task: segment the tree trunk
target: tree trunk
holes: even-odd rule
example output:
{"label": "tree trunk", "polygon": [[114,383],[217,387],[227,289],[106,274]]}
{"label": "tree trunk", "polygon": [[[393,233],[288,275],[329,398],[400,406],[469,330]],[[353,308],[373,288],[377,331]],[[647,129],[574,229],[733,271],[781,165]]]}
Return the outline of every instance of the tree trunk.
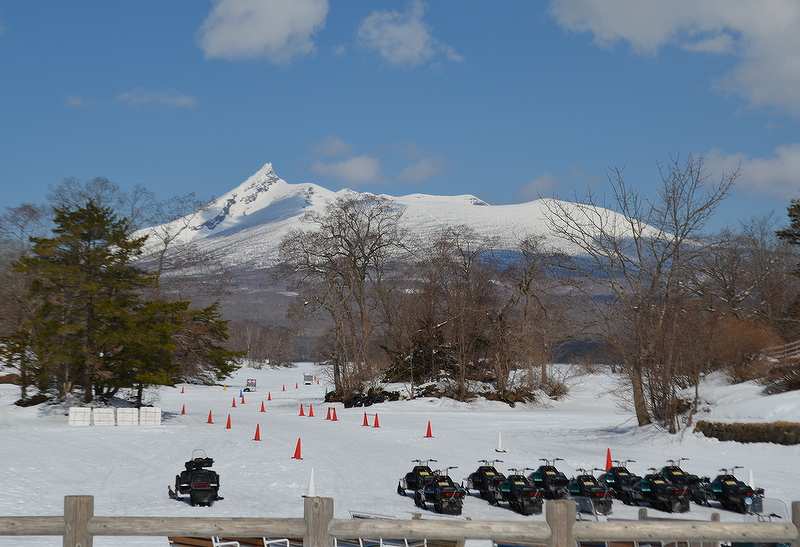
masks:
{"label": "tree trunk", "polygon": [[629,375],[632,387],[634,409],[639,427],[651,424],[652,422],[648,412],[646,400],[644,393],[641,365],[637,363],[632,368]]}

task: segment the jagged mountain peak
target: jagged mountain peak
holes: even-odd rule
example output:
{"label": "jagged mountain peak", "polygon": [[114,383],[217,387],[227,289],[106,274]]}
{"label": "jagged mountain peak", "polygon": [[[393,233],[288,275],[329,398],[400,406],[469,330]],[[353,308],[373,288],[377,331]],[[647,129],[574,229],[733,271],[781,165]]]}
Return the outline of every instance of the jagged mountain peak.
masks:
{"label": "jagged mountain peak", "polygon": [[[241,267],[264,267],[274,264],[280,243],[284,236],[294,229],[309,229],[307,213],[322,212],[333,201],[340,197],[365,195],[358,191],[347,189],[336,192],[312,183],[291,184],[279,178],[271,162],[266,164],[233,189],[208,204],[203,210],[160,228],[173,229],[188,225],[188,229],[180,230],[179,241],[191,241],[230,265]],[[479,233],[495,238],[503,249],[513,249],[521,238],[533,234],[544,236],[549,243],[565,252],[577,253],[579,249],[570,249],[550,232],[547,220],[548,200],[536,200],[525,203],[492,205],[473,195],[444,196],[417,193],[403,196],[372,194],[395,203],[403,209],[402,222],[407,229],[418,236],[429,237],[445,226],[466,226]],[[602,210],[602,215],[610,215],[612,222],[618,215],[610,210]],[[578,205],[563,201],[569,208]]]}

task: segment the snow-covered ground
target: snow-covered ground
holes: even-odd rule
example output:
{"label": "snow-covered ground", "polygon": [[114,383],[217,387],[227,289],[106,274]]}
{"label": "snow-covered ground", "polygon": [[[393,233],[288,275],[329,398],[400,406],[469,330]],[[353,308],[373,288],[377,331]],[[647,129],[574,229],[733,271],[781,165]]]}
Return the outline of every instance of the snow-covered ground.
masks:
{"label": "snow-covered ground", "polygon": [[[411,499],[396,495],[397,479],[410,468],[412,458],[437,458],[440,466],[459,465],[453,475],[459,479],[475,469],[477,459],[498,457],[494,450],[500,431],[507,451],[499,467],[535,467],[540,458],[563,457],[562,469],[570,476],[577,467],[601,467],[608,447],[616,458],[637,460],[631,470],[644,474],[648,467],[662,466],[666,458],[689,457],[688,471],[711,476],[722,466],[742,465],[744,478],[754,469],[755,485],[766,488],[768,497],[785,500],[800,499],[800,447],[721,442],[689,432],[672,436],[656,428],[636,428],[628,411],[621,409],[614,393],[618,388],[616,378],[603,374],[573,377],[569,396],[562,401],[512,408],[497,402],[460,403],[451,400],[421,399],[376,405],[366,410],[379,413],[381,429],[361,427],[364,409],[339,410],[339,422],[324,421],[324,385],[302,386],[302,372],[317,371],[312,364],[301,364],[291,369],[240,370],[225,389],[221,386],[186,386],[184,395],[179,388],[163,388],[153,395],[166,414],[162,427],[69,427],[63,412],[47,413],[45,407],[21,408],[12,405],[19,393],[14,386],[0,384],[0,483],[5,492],[0,498],[0,515],[29,515],[62,514],[64,494],[92,494],[97,515],[225,516],[299,516],[309,475],[314,468],[317,494],[334,497],[337,517],[348,517],[351,510],[408,518],[416,510]],[[708,379],[708,398],[719,405],[712,418],[737,417],[799,419],[800,393],[764,398],[745,386],[725,386]],[[205,448],[221,477],[223,499],[211,508],[194,508],[167,498],[167,488],[194,448]],[[466,499],[463,516],[487,519],[543,518],[523,517],[475,498]],[[249,376],[258,379],[258,393],[246,395],[247,404],[231,409],[231,401]],[[165,545],[167,540],[106,538],[96,540],[96,545]],[[0,538],[0,545],[60,545],[60,539]],[[637,509],[615,503],[613,517],[635,517]],[[683,518],[708,518],[713,509],[694,506]],[[317,417],[298,417],[298,404],[314,404]],[[290,460],[297,437],[303,438],[303,461]],[[263,414],[257,411],[270,390],[273,399]],[[434,439],[423,438],[428,419],[432,422]],[[256,423],[261,425],[262,442],[252,441]],[[722,511],[722,520],[739,520],[743,517]],[[230,432],[223,427],[229,411],[234,425]],[[209,409],[214,413],[215,425],[205,424]],[[179,416],[180,405],[185,404],[189,415]]]}
{"label": "snow-covered ground", "polygon": [[[700,407],[696,419],[721,422],[762,422],[783,421],[800,422],[800,406],[797,392],[789,392],[765,397],[762,393],[764,386],[752,381],[731,385],[724,374],[717,372],[710,375],[702,382],[700,395],[704,403]],[[686,396],[691,397],[691,390],[687,390]]]}

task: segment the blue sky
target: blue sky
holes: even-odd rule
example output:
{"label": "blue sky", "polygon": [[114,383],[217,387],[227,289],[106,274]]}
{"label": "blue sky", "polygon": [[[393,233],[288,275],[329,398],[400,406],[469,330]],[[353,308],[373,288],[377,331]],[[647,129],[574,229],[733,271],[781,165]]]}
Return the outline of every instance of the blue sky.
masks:
{"label": "blue sky", "polygon": [[589,186],[602,194],[607,167],[624,166],[630,180],[648,194],[655,190],[658,162],[689,153],[706,155],[710,173],[741,165],[740,184],[714,223],[719,226],[775,210],[780,216],[789,198],[800,194],[800,67],[794,60],[800,48],[800,4],[793,0],[743,0],[732,10],[725,0],[539,0],[505,0],[501,2],[289,0],[142,0],[135,2],[10,0],[0,6],[0,206],[44,199],[48,186],[65,177],[106,176],[124,187],[141,183],[164,196],[192,191],[205,198],[224,193],[269,160],[285,180],[390,193],[474,194],[494,204],[521,201],[543,194],[569,198]]}

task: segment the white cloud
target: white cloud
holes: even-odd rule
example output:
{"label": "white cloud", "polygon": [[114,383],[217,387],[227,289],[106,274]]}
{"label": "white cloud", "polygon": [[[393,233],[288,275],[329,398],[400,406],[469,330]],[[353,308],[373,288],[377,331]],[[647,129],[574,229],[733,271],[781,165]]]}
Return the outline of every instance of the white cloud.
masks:
{"label": "white cloud", "polygon": [[358,30],[358,39],[363,46],[375,51],[392,64],[411,66],[423,64],[439,57],[452,61],[462,61],[463,57],[452,47],[437,40],[432,34],[429,25],[424,21],[425,5],[422,0],[412,0],[407,10],[403,12],[391,10],[371,12],[361,23]]}
{"label": "white cloud", "polygon": [[398,180],[405,182],[412,182],[416,183],[425,181],[441,173],[442,169],[442,162],[434,158],[422,158],[403,168],[398,175]]}
{"label": "white cloud", "polygon": [[65,103],[67,107],[76,109],[81,108],[85,106],[85,102],[83,98],[79,96],[70,96],[66,98]]}
{"label": "white cloud", "polygon": [[330,162],[324,162],[318,161],[312,165],[312,169],[317,175],[328,176],[353,185],[378,182],[380,178],[380,162],[377,158],[366,155],[358,155],[340,161]]}
{"label": "white cloud", "polygon": [[735,46],[735,42],[731,35],[724,33],[710,36],[691,42],[687,42],[681,46],[684,50],[695,52],[721,54],[732,52]]}
{"label": "white cloud", "polygon": [[117,95],[117,100],[125,104],[134,106],[141,105],[158,105],[179,108],[191,109],[197,106],[197,99],[192,96],[170,91],[165,92],[149,91],[141,89],[135,89]]}
{"label": "white cloud", "polygon": [[619,41],[627,42],[639,53],[653,54],[666,45],[673,44],[691,51],[737,55],[737,62],[732,71],[722,77],[722,87],[743,96],[753,105],[779,107],[800,116],[800,33],[800,1],[790,0],[552,0],[551,10],[558,23],[565,28],[577,32],[590,32],[600,45],[609,45]]}
{"label": "white cloud", "polygon": [[200,30],[200,45],[208,58],[218,58],[230,60],[265,57],[274,62],[285,62],[295,57],[311,53],[314,49],[313,36],[324,26],[328,11],[328,0],[216,0],[215,4]]}
{"label": "white cloud", "polygon": [[346,155],[350,152],[352,147],[340,137],[333,135],[327,137],[315,146],[315,149],[318,155],[326,157],[334,157]]}
{"label": "white cloud", "polygon": [[518,198],[525,201],[529,201],[537,199],[543,195],[550,193],[555,189],[558,183],[556,178],[548,174],[544,174],[528,182],[519,188],[517,192]]}
{"label": "white cloud", "polygon": [[737,183],[738,187],[754,192],[782,198],[797,197],[800,192],[800,142],[776,147],[772,155],[767,157],[751,157],[742,153],[726,154],[719,150],[713,150],[705,156],[706,166],[710,174],[718,176],[724,171],[729,172],[740,168],[740,175]]}

